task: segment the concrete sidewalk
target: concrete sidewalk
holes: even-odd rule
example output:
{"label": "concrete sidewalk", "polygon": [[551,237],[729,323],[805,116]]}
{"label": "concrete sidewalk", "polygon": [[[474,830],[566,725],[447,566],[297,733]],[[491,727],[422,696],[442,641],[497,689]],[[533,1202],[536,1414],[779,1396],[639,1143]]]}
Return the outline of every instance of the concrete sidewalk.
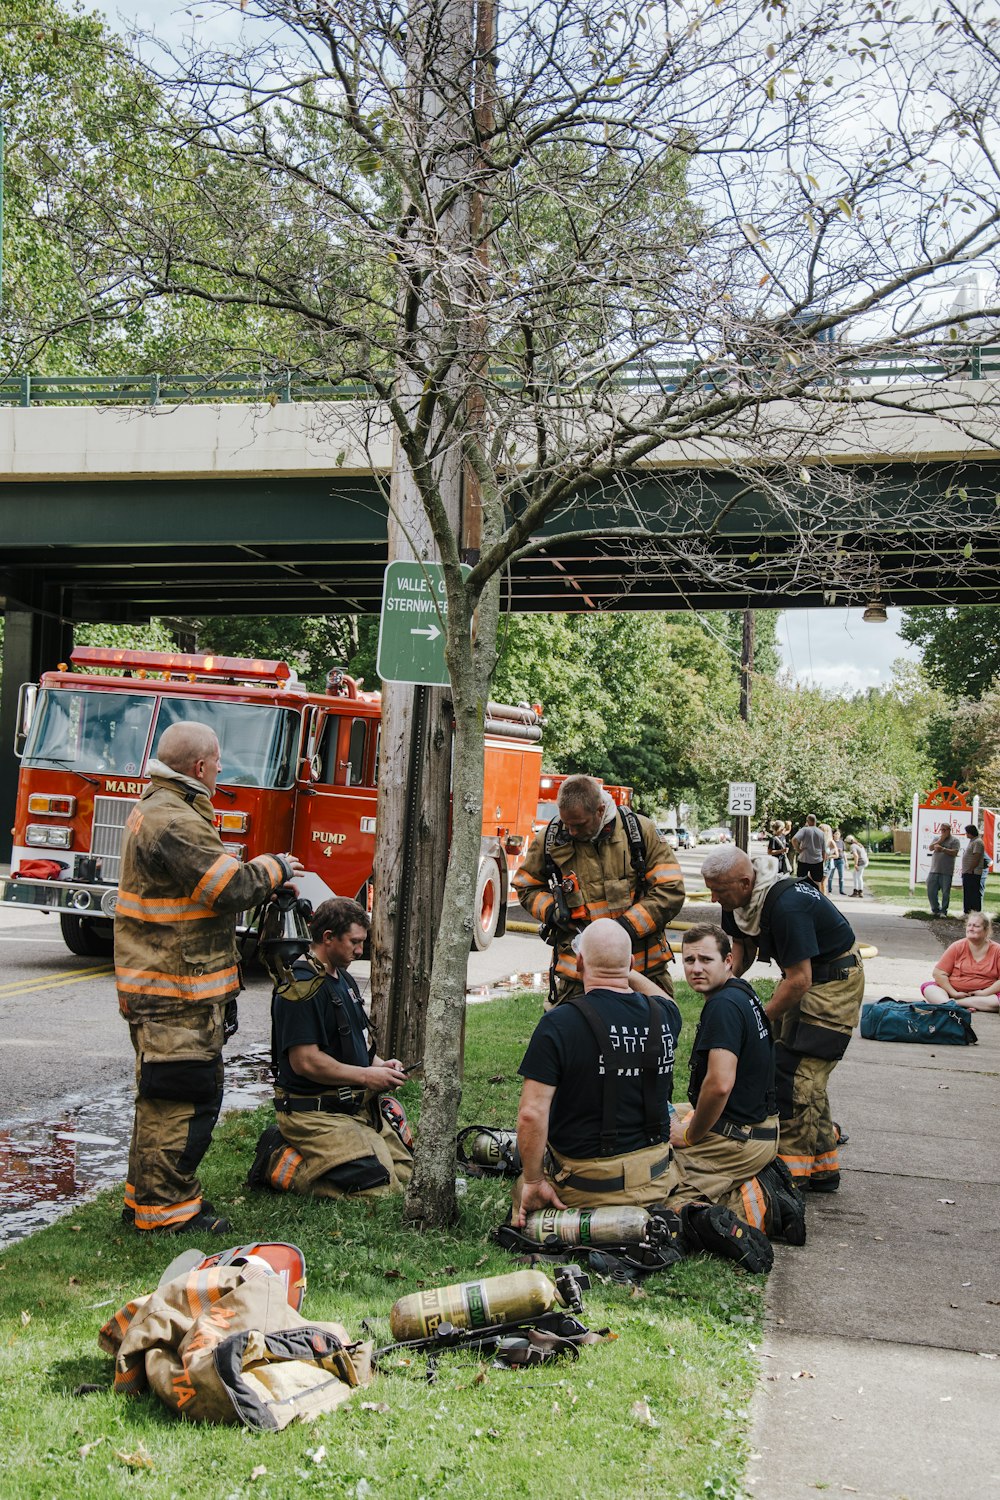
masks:
{"label": "concrete sidewalk", "polygon": [[[841,1154],[842,1184],[839,1194],[809,1198],[809,1242],[801,1250],[779,1245],[768,1288],[766,1332],[746,1485],[756,1500],[806,1500],[822,1492],[857,1495],[864,1500],[982,1500],[1000,1496],[1000,1257],[997,1252],[1000,1109],[1000,1016],[973,1016],[980,1044],[971,1048],[883,1044],[855,1038],[832,1080],[833,1112],[852,1138]],[[887,994],[912,999],[942,950],[942,934],[888,906],[846,899],[842,906],[862,941],[876,944],[880,956],[866,963],[868,1000]]]}

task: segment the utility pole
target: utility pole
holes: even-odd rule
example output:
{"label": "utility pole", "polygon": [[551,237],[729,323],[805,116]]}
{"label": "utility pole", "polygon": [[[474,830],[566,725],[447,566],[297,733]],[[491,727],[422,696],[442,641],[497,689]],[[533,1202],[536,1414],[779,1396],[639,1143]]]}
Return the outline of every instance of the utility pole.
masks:
{"label": "utility pole", "polygon": [[[739,714],[745,724],[751,721],[755,618],[753,609],[748,608],[743,611],[740,668]],[[750,819],[745,814],[734,818],[734,836],[736,845],[746,853],[749,849]]]}

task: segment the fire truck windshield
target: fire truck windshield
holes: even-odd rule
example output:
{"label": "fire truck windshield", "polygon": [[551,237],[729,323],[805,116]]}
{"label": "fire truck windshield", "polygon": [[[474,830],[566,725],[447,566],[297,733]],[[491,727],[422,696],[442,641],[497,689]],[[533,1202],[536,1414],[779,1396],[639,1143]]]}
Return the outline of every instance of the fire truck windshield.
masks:
{"label": "fire truck windshield", "polygon": [[147,754],[155,754],[155,747],[166,727],[180,720],[196,720],[210,725],[219,738],[223,765],[220,782],[257,787],[286,787],[292,784],[300,716],[292,709],[187,697],[160,697],[152,693],[105,692],[89,689],[46,689],[40,693],[23,759],[27,767],[72,770],[81,773],[145,774]]}

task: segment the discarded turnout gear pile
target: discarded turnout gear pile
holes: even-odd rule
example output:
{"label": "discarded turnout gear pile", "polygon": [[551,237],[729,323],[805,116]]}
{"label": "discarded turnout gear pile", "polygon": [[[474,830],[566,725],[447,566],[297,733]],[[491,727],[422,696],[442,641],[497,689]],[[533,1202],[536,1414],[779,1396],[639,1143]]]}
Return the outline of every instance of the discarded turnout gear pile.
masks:
{"label": "discarded turnout gear pile", "polygon": [[275,1243],[242,1246],[205,1258],[199,1250],[186,1251],[167,1267],[155,1291],[126,1304],[101,1329],[98,1344],[115,1358],[114,1391],[132,1397],[151,1390],[174,1415],[188,1421],[244,1426],[270,1432],[336,1409],[381,1366],[390,1370],[394,1353],[426,1353],[426,1378],[432,1382],[441,1352],[468,1349],[492,1355],[496,1365],[516,1368],[536,1365],[561,1356],[578,1357],[580,1347],[605,1340],[609,1331],[592,1332],[578,1318],[589,1279],[575,1266],[556,1267],[553,1280],[539,1271],[525,1271],[417,1292],[400,1298],[389,1313],[394,1342],[376,1350],[372,1340],[354,1341],[340,1323],[306,1321],[299,1313],[306,1286],[304,1257],[295,1246]]}

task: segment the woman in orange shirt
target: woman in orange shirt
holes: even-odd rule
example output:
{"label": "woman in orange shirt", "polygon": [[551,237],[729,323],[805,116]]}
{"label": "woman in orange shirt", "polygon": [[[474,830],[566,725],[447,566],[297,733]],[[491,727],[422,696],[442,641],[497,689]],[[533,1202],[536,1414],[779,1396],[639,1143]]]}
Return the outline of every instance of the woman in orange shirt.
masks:
{"label": "woman in orange shirt", "polygon": [[949,946],[934,969],[932,980],[921,986],[922,998],[931,1003],[941,1003],[950,999],[956,1000],[971,1010],[1000,1012],[1000,943],[992,939],[992,922],[986,915],[977,911],[969,914],[966,924],[965,938]]}

